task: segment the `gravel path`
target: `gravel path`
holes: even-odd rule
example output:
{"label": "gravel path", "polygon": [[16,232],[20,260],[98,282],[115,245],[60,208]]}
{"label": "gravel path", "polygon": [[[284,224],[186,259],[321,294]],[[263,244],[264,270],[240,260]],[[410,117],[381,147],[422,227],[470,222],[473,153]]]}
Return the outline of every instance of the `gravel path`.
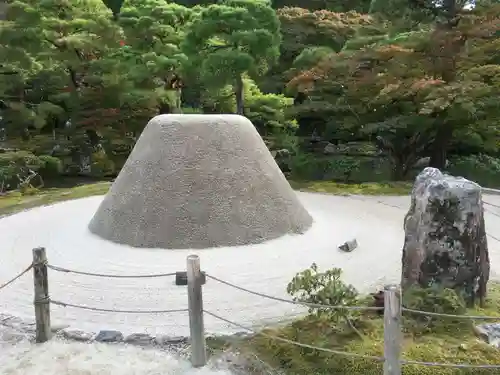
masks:
{"label": "gravel path", "polygon": [[[103,198],[92,197],[39,208],[0,219],[0,231],[2,259],[0,263],[0,280],[7,280],[26,267],[31,261],[31,248],[39,246],[46,247],[49,262],[55,265],[85,271],[118,274],[139,274],[184,271],[187,255],[193,253],[200,254],[202,269],[217,277],[250,289],[286,298],[285,287],[295,273],[310,266],[314,261],[321,267],[341,267],[344,272],[344,279],[363,292],[368,292],[387,283],[399,281],[401,250],[403,242],[403,218],[409,205],[409,197],[346,197],[298,192],[298,197],[316,221],[305,235],[288,236],[259,245],[201,250],[177,250],[135,249],[102,240],[88,231],[87,224]],[[50,271],[49,276],[50,294],[53,299],[80,305],[120,309],[154,310],[187,308],[186,288],[174,286],[174,279],[104,279]],[[104,313],[52,306],[53,324],[66,324],[76,328],[94,332],[104,329],[115,329],[127,334],[137,332],[152,334],[188,335],[188,318],[186,313],[164,315]],[[256,325],[272,322],[304,311],[296,306],[256,297],[209,280],[204,288],[204,304],[206,309],[241,324]],[[33,320],[33,281],[30,273],[1,292],[0,311],[29,320]],[[489,234],[500,238],[500,209],[487,205],[486,223]],[[489,237],[492,278],[497,280],[500,273],[500,242]],[[223,334],[241,330],[207,316],[205,323],[208,332]],[[360,246],[350,254],[337,250],[337,245],[356,237]],[[484,196],[486,201],[500,206],[500,196]]]}
{"label": "gravel path", "polygon": [[229,371],[211,369],[212,365],[198,370],[191,368],[189,362],[165,351],[151,348],[141,348],[133,346],[100,344],[96,343],[91,344],[71,342],[54,339],[42,345],[33,345],[27,338],[23,338],[20,333],[15,330],[0,326],[0,374],[5,375],[160,375],[231,375]]}

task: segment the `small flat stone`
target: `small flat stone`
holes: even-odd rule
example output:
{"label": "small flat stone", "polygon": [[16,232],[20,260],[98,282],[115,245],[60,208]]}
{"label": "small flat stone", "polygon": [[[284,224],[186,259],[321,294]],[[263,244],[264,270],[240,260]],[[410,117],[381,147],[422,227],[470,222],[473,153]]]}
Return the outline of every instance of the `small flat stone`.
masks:
{"label": "small flat stone", "polygon": [[128,343],[136,345],[149,345],[154,341],[153,337],[147,334],[138,333],[134,333],[134,334],[129,335],[125,338],[125,342]]}
{"label": "small flat stone", "polygon": [[160,335],[154,338],[155,343],[159,345],[178,344],[186,343],[188,340],[186,337],[161,335]]}
{"label": "small flat stone", "polygon": [[58,332],[63,330],[70,327],[68,326],[70,325],[58,324],[52,324],[51,327],[51,332],[54,333],[58,333]]}
{"label": "small flat stone", "polygon": [[100,342],[115,342],[122,341],[124,337],[122,333],[119,331],[107,330],[103,330],[99,332],[95,338],[95,341]]}
{"label": "small flat stone", "polygon": [[350,252],[352,251],[358,247],[358,244],[356,239],[352,239],[354,240],[347,241],[343,244],[338,247],[340,251],[341,250],[346,252]]}
{"label": "small flat stone", "polygon": [[62,330],[58,332],[64,337],[71,340],[79,341],[84,342],[91,341],[94,335],[91,333],[76,329],[62,329]]}

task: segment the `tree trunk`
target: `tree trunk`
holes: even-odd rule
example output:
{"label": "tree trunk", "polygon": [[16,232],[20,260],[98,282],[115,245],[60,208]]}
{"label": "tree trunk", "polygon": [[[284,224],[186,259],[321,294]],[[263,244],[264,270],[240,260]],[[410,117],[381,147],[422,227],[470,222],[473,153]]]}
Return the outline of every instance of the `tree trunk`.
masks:
{"label": "tree trunk", "polygon": [[398,159],[394,157],[392,172],[392,180],[395,181],[401,181],[404,179],[405,171],[405,167],[402,162]]}
{"label": "tree trunk", "polygon": [[453,128],[443,123],[442,125],[438,127],[434,141],[432,145],[429,166],[435,168],[442,170],[446,168],[447,155],[447,151],[450,143],[453,136]]}
{"label": "tree trunk", "polygon": [[236,113],[240,115],[244,115],[244,92],[243,81],[241,75],[237,75],[239,76],[236,79],[235,88],[234,86],[234,91],[236,102]]}

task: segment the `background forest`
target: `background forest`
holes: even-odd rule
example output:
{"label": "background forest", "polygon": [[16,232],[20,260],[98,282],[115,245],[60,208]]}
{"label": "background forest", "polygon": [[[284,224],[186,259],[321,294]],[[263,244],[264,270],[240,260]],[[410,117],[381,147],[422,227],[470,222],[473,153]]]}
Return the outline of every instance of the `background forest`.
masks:
{"label": "background forest", "polygon": [[120,1],[82,0],[20,0],[0,2],[0,192],[21,187],[34,177],[56,182],[64,176],[115,177],[149,118],[162,113],[240,113],[251,119],[288,177],[295,180],[329,180],[345,182],[408,180],[427,164],[467,177],[489,187],[500,186],[500,5],[497,1],[417,0],[275,0],[272,4],[263,0],[177,0],[125,0],[120,9]]}

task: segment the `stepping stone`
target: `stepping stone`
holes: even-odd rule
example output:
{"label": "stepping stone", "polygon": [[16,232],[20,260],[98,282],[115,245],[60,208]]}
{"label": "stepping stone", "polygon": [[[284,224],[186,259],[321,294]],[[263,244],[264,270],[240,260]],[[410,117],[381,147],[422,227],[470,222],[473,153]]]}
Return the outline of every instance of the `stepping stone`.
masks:
{"label": "stepping stone", "polygon": [[58,332],[65,338],[71,340],[73,340],[83,342],[87,342],[92,340],[94,335],[93,333],[89,333],[81,330],[75,329],[62,329],[62,330]]}
{"label": "stepping stone", "polygon": [[118,331],[108,330],[101,330],[95,338],[95,341],[100,342],[117,342],[122,341],[124,337],[122,333]]}
{"label": "stepping stone", "polygon": [[137,333],[133,333],[135,334],[128,335],[125,339],[124,341],[131,344],[138,345],[149,345],[154,341],[153,337],[147,334]]}

